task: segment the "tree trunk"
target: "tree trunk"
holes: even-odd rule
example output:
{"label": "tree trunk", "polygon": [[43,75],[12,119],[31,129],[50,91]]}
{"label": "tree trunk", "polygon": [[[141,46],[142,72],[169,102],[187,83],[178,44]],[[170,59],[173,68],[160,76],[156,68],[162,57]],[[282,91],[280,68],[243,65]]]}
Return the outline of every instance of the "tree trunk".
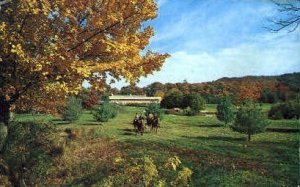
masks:
{"label": "tree trunk", "polygon": [[251,137],[251,133],[248,133],[248,140],[250,143]]}
{"label": "tree trunk", "polygon": [[9,172],[9,178],[8,176],[9,180],[14,187],[20,187],[21,185],[20,178],[19,180],[18,174],[17,174],[12,171]]}
{"label": "tree trunk", "polygon": [[0,123],[4,123],[7,127],[10,120],[10,103],[7,101],[6,101],[5,97],[1,96],[3,97],[0,97]]}
{"label": "tree trunk", "polygon": [[0,123],[0,154],[2,153],[5,142],[5,140],[8,134],[8,128],[4,123]]}
{"label": "tree trunk", "polygon": [[[7,139],[8,134],[9,132],[9,128],[10,116],[10,103],[7,101],[6,100],[4,96],[0,97],[0,157],[1,155],[1,158],[5,151],[5,146]],[[20,182],[18,175],[13,171],[11,169],[9,165],[7,165],[7,172],[10,183],[11,181],[12,186],[19,187],[20,185],[21,187]]]}
{"label": "tree trunk", "polygon": [[10,106],[9,102],[6,101],[4,97],[0,97],[0,153],[2,153],[6,138],[8,134],[8,126],[10,119]]}

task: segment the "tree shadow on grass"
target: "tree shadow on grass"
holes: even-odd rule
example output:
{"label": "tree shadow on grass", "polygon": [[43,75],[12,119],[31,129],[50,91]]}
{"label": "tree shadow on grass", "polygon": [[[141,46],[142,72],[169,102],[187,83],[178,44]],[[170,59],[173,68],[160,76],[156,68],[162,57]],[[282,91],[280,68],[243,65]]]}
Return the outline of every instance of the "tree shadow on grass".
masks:
{"label": "tree shadow on grass", "polygon": [[80,125],[92,125],[99,126],[103,124],[100,122],[90,121],[86,121],[88,122],[82,122],[77,124]]}
{"label": "tree shadow on grass", "polygon": [[136,135],[136,133],[135,129],[126,128],[124,129],[117,129],[120,130],[122,132],[124,132],[120,135],[131,136]]}
{"label": "tree shadow on grass", "polygon": [[54,118],[50,121],[64,121],[60,118]]}
{"label": "tree shadow on grass", "polygon": [[206,124],[202,125],[197,126],[201,128],[214,127],[223,127],[223,125],[219,124],[215,124],[209,125]]}
{"label": "tree shadow on grass", "polygon": [[245,137],[241,137],[239,138],[235,137],[223,136],[206,136],[208,137],[203,136],[191,137],[187,136],[183,136],[181,137],[190,139],[205,140],[210,140],[225,141],[245,141],[246,139]]}
{"label": "tree shadow on grass", "polygon": [[224,123],[218,122],[209,122],[211,121],[207,122],[208,121],[204,122],[200,122],[196,124],[196,126],[202,128],[217,127],[225,127]]}
{"label": "tree shadow on grass", "polygon": [[119,130],[127,132],[135,132],[135,129],[126,128],[124,129],[117,129]]}
{"label": "tree shadow on grass", "polygon": [[52,120],[53,123],[57,125],[67,125],[72,123],[70,121],[58,120]]}
{"label": "tree shadow on grass", "polygon": [[[126,128],[122,129],[117,129],[123,132],[122,135],[124,135],[131,136],[129,135],[133,136],[132,135],[136,136],[136,130],[135,129]],[[147,134],[151,132],[146,131],[145,130],[143,134]]]}

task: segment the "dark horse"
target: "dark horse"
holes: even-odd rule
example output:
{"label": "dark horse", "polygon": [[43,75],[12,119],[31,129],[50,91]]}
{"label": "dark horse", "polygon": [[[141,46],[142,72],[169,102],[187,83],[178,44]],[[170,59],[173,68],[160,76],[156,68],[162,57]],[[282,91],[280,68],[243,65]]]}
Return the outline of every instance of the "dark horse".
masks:
{"label": "dark horse", "polygon": [[151,131],[157,133],[159,125],[159,120],[157,116],[158,115],[149,115],[147,118],[147,126],[150,126],[151,127]]}
{"label": "dark horse", "polygon": [[140,133],[142,136],[144,132],[144,127],[143,123],[144,119],[142,115],[138,116],[139,115],[136,115],[134,120],[133,121],[134,129],[136,130],[136,134]]}

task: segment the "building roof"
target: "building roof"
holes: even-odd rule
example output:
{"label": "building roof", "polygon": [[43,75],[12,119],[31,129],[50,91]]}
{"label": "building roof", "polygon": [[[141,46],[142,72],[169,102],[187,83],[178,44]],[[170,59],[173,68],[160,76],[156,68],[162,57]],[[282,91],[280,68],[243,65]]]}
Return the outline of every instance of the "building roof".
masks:
{"label": "building roof", "polygon": [[109,96],[109,100],[133,100],[131,99],[138,100],[161,100],[161,97],[150,97],[142,95],[111,95],[113,96]]}

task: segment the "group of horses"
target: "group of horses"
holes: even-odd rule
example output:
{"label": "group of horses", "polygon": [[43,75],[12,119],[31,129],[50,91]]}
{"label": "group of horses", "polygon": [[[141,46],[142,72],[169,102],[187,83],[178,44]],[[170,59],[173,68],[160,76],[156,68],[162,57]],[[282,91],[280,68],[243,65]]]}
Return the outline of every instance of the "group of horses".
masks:
{"label": "group of horses", "polygon": [[149,128],[151,132],[155,132],[156,133],[158,132],[159,124],[159,120],[157,115],[155,113],[154,115],[152,114],[147,115],[147,117],[144,117],[141,113],[139,116],[137,113],[133,121],[134,128],[136,132],[137,136],[139,134],[143,135],[145,129]]}

